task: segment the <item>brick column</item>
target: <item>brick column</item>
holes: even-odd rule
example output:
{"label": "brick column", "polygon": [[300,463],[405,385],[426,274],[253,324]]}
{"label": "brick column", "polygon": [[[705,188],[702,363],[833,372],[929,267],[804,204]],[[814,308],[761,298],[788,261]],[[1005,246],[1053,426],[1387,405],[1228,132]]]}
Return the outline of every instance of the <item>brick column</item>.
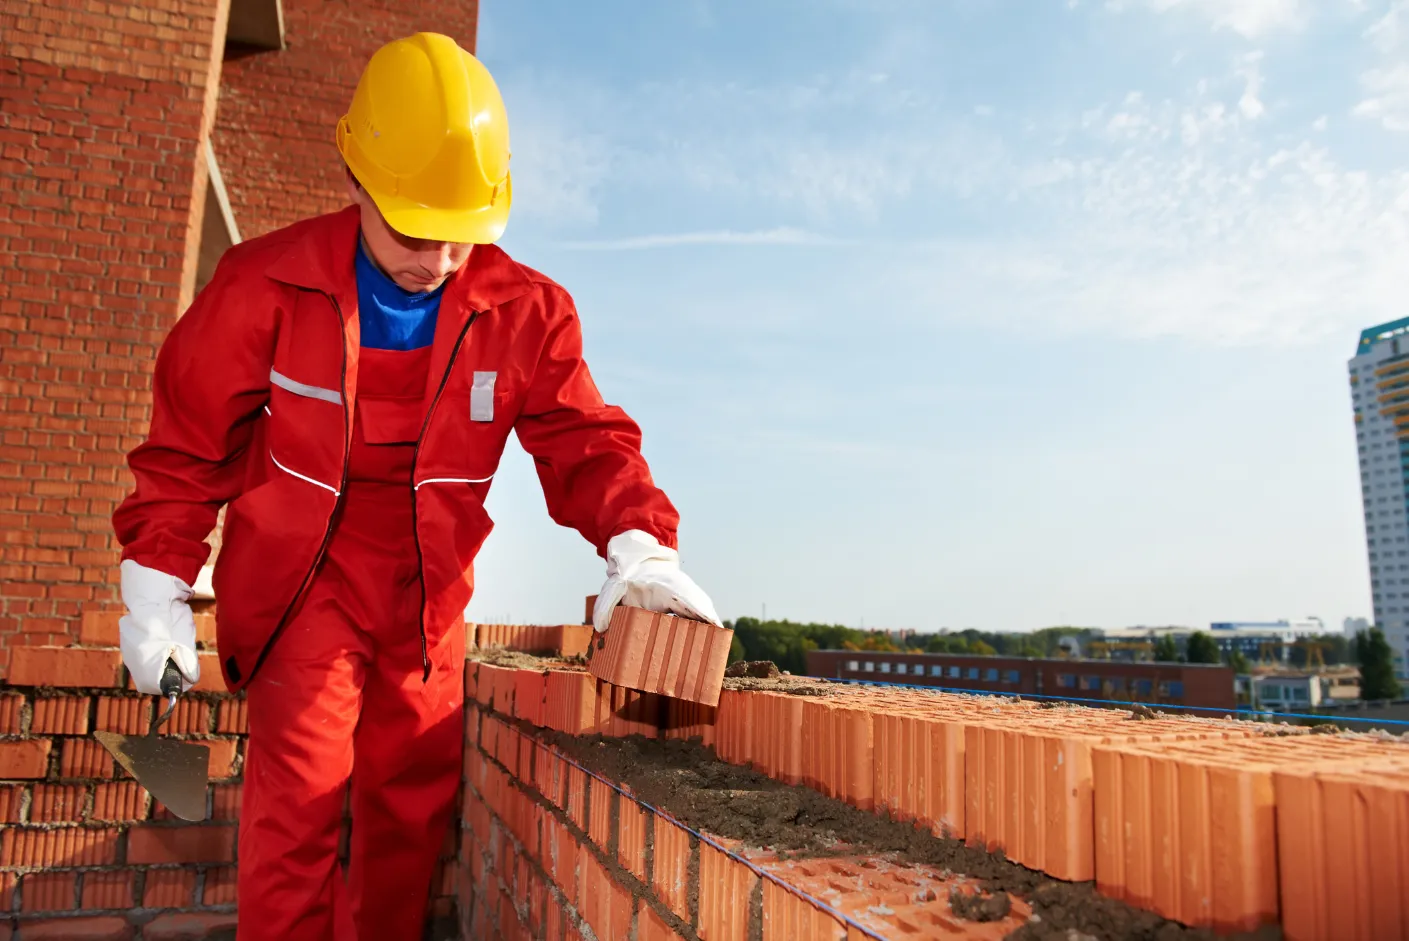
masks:
{"label": "brick column", "polygon": [[110,513],[131,486],[124,459],[150,421],[150,371],[160,342],[190,298],[206,183],[201,137],[213,118],[228,0],[157,0],[139,5],[36,4],[0,2],[0,418],[0,669],[16,643],[64,643],[76,635],[81,610],[115,600],[116,556]]}

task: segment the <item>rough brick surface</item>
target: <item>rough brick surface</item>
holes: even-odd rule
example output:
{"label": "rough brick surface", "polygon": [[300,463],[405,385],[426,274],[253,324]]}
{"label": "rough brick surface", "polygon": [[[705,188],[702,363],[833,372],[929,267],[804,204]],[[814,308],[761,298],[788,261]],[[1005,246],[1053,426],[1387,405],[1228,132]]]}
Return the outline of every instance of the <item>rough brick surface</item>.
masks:
{"label": "rough brick surface", "polygon": [[618,686],[714,706],[718,703],[733,632],[710,624],[621,605],[614,612],[607,632],[592,641],[589,651],[589,669],[598,678]]}
{"label": "rough brick surface", "polygon": [[157,345],[189,297],[195,267],[190,263],[204,203],[204,162],[198,159],[218,76],[226,0],[170,0],[156,8],[115,5],[6,5],[0,8],[0,97],[6,104],[0,162],[0,250],[6,258],[0,300],[0,408],[8,417],[0,452],[0,517],[6,530],[23,536],[0,551],[0,662],[15,644],[48,643],[76,638],[84,605],[115,601],[116,561],[109,518],[127,486],[124,458],[148,419],[147,378]]}

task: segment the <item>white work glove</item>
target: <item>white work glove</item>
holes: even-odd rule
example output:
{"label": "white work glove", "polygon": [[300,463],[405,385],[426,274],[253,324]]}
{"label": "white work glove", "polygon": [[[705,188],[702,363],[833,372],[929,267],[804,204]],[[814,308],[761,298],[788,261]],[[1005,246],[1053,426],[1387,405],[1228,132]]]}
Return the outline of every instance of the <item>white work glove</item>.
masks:
{"label": "white work glove", "polygon": [[138,690],[144,694],[161,695],[160,682],[168,659],[172,659],[183,676],[182,692],[190,689],[199,679],[199,662],[196,652],[196,630],[193,614],[188,604],[194,590],[181,579],[141,565],[129,559],[120,564],[122,598],[129,612],[119,621],[121,656]]}
{"label": "white work glove", "polygon": [[612,538],[607,545],[607,581],[597,597],[592,615],[596,632],[605,632],[609,626],[613,610],[620,603],[652,611],[673,614],[722,626],[711,600],[695,582],[680,569],[677,551],[661,545],[654,537],[640,530],[629,530]]}

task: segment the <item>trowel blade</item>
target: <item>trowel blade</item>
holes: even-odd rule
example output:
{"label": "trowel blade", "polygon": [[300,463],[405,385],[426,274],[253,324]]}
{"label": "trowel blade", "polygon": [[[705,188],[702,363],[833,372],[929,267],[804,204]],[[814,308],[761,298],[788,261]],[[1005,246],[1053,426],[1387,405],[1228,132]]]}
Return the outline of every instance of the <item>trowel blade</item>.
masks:
{"label": "trowel blade", "polygon": [[210,755],[210,749],[204,745],[148,735],[125,735],[97,730],[93,735],[135,779],[157,800],[179,818],[190,821],[199,821],[205,818]]}

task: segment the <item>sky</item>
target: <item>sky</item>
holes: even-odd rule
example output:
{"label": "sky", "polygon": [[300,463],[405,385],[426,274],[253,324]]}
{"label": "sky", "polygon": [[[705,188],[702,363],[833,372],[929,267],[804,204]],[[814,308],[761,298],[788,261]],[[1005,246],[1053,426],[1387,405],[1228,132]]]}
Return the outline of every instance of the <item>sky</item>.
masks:
{"label": "sky", "polygon": [[[1347,366],[1362,328],[1409,314],[1409,0],[690,0],[650,3],[482,0],[478,53],[500,84],[510,119],[515,204],[502,247],[570,290],[581,313],[587,359],[603,395],[638,421],[654,476],[681,512],[681,563],[727,617],[758,616],[886,628],[1023,630],[1062,624],[1108,627],[1321,616],[1332,629],[1371,610]],[[582,537],[549,521],[530,460],[511,440],[487,504],[497,526],[478,559],[473,621],[575,622],[605,577],[604,563]]]}

